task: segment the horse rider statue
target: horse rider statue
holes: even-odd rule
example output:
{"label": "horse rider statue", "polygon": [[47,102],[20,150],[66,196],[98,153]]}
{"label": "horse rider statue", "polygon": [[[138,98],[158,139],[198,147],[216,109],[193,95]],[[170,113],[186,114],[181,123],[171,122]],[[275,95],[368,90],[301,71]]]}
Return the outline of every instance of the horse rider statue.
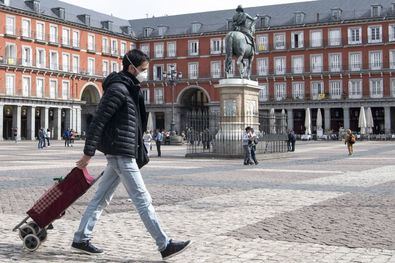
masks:
{"label": "horse rider statue", "polygon": [[[232,31],[228,32],[225,38],[226,54],[225,67],[226,77],[228,78],[232,71],[232,60],[233,56],[237,57],[237,64],[240,78],[244,78],[245,76],[250,80],[251,72],[251,65],[254,58],[255,50],[255,39],[254,41],[255,28],[257,17],[253,18],[245,12],[241,5],[239,5],[236,10],[236,12],[233,16],[232,21]],[[247,68],[244,59],[248,59],[248,63]]]}
{"label": "horse rider statue", "polygon": [[255,51],[255,39],[251,31],[251,28],[247,26],[247,19],[252,21],[256,20],[249,15],[250,14],[245,13],[243,8],[242,5],[238,5],[238,6],[235,11],[236,11],[232,19],[232,30],[241,32],[246,35],[251,42],[254,49]]}

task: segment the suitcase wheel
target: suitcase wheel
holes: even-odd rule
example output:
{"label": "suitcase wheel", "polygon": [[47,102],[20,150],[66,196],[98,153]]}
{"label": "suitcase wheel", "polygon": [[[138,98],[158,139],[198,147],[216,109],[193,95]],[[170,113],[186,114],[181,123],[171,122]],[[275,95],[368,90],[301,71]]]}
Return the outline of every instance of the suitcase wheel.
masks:
{"label": "suitcase wheel", "polygon": [[25,247],[28,251],[32,252],[36,250],[37,250],[40,245],[40,240],[36,235],[32,234],[29,234],[24,237],[23,243],[24,249]]}
{"label": "suitcase wheel", "polygon": [[37,236],[41,242],[41,243],[45,241],[46,241],[47,237],[47,230],[45,229],[41,229],[37,234]]}
{"label": "suitcase wheel", "polygon": [[25,225],[19,228],[19,236],[21,240],[25,240],[23,239],[28,235],[32,234],[34,235],[36,234],[35,230],[32,226],[28,225]]}
{"label": "suitcase wheel", "polygon": [[37,224],[33,221],[29,222],[28,225],[32,227],[34,230],[36,234],[40,231],[40,227],[37,225],[39,224]]}

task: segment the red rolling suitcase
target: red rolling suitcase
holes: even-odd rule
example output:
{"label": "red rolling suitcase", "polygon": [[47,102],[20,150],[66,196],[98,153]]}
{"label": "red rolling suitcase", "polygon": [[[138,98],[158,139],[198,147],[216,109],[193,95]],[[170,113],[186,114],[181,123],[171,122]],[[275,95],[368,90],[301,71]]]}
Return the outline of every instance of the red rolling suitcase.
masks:
{"label": "red rolling suitcase", "polygon": [[[23,241],[24,247],[30,251],[34,251],[39,247],[41,242],[45,241],[47,234],[46,230],[53,221],[64,215],[66,209],[76,201],[80,197],[101,177],[103,173],[95,180],[88,172],[86,169],[73,168],[69,174],[62,180],[61,180],[40,197],[40,199],[35,203],[31,209],[27,211],[28,216],[12,230],[14,231],[19,230],[19,236]],[[29,217],[34,221],[27,222]]]}

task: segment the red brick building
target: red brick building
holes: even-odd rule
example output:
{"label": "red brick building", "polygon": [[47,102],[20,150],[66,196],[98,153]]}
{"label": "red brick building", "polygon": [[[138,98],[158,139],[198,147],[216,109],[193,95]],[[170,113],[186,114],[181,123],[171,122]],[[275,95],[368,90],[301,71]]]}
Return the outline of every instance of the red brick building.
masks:
{"label": "red brick building", "polygon": [[[186,128],[186,112],[194,111],[219,112],[219,98],[214,86],[224,76],[224,38],[229,29],[234,10],[230,10],[133,20],[123,20],[57,1],[43,0],[14,1],[0,0],[0,43],[0,138],[11,139],[11,128],[18,127],[18,137],[29,139],[35,138],[39,127],[50,128],[55,138],[59,138],[64,128],[72,128],[80,132],[86,129],[102,91],[101,80],[111,71],[120,69],[122,56],[127,50],[136,46],[151,56],[149,82],[142,84],[148,110],[153,117],[153,128],[169,129],[172,118],[172,101],[174,105],[175,130],[180,131]],[[273,108],[277,111],[286,110],[289,127],[300,133],[304,133],[304,117],[306,108],[312,109],[313,129],[318,108],[324,113],[323,129],[337,131],[340,126],[358,131],[358,115],[361,107],[372,109],[375,133],[393,133],[395,128],[395,44],[395,6],[391,0],[381,0],[373,6],[369,0],[332,0],[248,8],[244,10],[251,15],[259,14],[256,29],[257,54],[252,65],[252,79],[257,80],[262,88],[259,107],[261,115]],[[169,72],[172,65],[183,76],[173,90],[163,78],[163,73]]]}

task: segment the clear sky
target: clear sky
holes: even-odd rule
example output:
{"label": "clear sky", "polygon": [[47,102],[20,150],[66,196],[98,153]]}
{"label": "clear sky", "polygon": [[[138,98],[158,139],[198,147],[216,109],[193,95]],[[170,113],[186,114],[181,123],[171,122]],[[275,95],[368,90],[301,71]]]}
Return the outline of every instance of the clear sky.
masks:
{"label": "clear sky", "polygon": [[125,19],[135,19],[156,16],[173,15],[209,11],[229,9],[236,9],[237,5],[241,4],[244,7],[271,5],[283,3],[290,3],[308,1],[306,0],[144,0],[66,0],[61,0],[61,1],[76,5],[110,15]]}

